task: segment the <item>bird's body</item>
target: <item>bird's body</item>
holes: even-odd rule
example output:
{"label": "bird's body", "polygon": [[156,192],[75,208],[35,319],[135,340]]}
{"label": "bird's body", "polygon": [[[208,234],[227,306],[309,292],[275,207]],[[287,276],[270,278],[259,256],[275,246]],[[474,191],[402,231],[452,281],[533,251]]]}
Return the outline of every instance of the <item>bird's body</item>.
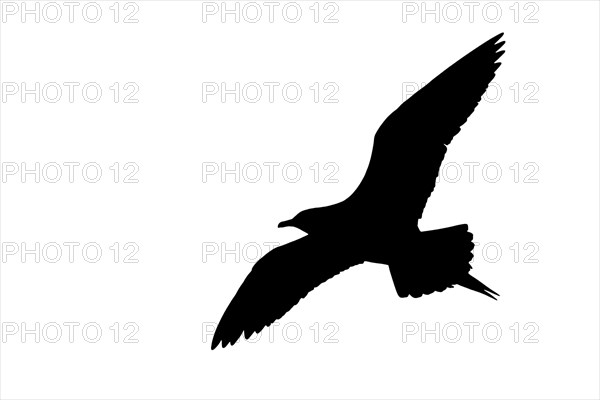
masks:
{"label": "bird's body", "polygon": [[491,297],[496,293],[470,275],[473,243],[466,224],[421,233],[418,223],[435,183],[447,146],[476,107],[500,64],[496,62],[503,52],[499,50],[504,42],[496,43],[502,35],[498,35],[480,46],[454,64],[420,90],[387,117],[376,133],[370,164],[358,188],[345,200],[334,205],[302,211],[291,220],[280,223],[279,227],[292,226],[304,231],[306,236],[271,251],[257,262],[226,310],[214,335],[212,346],[232,344],[243,334],[248,338],[281,317],[314,288],[341,272],[355,265],[370,262],[388,265],[397,294],[401,297],[416,297],[442,291],[457,284]]}

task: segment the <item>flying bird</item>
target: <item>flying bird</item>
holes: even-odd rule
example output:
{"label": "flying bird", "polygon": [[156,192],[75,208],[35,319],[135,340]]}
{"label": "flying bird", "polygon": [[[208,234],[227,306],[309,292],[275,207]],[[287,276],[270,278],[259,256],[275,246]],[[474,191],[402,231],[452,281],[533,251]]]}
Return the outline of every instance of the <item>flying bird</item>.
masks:
{"label": "flying bird", "polygon": [[244,334],[246,340],[283,316],[313,289],[341,272],[364,262],[374,262],[388,265],[396,292],[400,298],[411,296],[416,298],[459,285],[493,298],[498,294],[470,275],[473,244],[473,237],[466,224],[430,231],[420,231],[418,224],[428,199],[434,189],[439,170],[448,146],[478,104],[500,65],[497,61],[504,52],[500,50],[504,43],[499,41],[502,33],[484,43],[455,63],[410,97],[386,118],[376,133],[370,162],[364,177],[356,190],[345,200],[334,205],[301,211],[293,219],[279,223],[278,227],[295,227],[307,233],[302,238],[272,250],[257,261],[225,311],[215,331],[211,348],[233,344]]}

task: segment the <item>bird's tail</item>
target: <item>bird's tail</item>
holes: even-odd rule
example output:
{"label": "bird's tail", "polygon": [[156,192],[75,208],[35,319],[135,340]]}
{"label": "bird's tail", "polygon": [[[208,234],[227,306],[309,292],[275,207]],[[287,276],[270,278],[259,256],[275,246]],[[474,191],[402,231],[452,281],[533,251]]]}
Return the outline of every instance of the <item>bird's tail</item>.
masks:
{"label": "bird's tail", "polygon": [[457,284],[495,299],[493,295],[500,296],[468,273],[472,269],[469,263],[473,256],[471,251],[475,247],[472,242],[473,236],[468,230],[468,226],[464,224],[456,226],[437,230],[421,232],[417,246],[413,249],[414,255],[398,264],[389,266],[396,291],[400,297],[419,297],[425,294],[430,294],[436,291],[440,292]]}

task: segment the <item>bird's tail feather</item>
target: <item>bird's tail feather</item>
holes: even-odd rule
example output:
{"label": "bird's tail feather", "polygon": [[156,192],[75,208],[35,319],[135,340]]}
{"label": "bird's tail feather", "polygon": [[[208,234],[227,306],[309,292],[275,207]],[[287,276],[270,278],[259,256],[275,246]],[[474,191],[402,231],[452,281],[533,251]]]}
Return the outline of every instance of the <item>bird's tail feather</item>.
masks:
{"label": "bird's tail feather", "polygon": [[472,242],[473,236],[468,230],[468,226],[464,224],[456,226],[437,230],[422,232],[412,256],[396,265],[390,265],[390,270],[397,293],[400,297],[418,297],[432,293],[436,291],[440,292],[457,284],[495,299],[493,295],[500,296],[468,273],[471,269],[469,262],[473,257],[471,252],[474,247]]}

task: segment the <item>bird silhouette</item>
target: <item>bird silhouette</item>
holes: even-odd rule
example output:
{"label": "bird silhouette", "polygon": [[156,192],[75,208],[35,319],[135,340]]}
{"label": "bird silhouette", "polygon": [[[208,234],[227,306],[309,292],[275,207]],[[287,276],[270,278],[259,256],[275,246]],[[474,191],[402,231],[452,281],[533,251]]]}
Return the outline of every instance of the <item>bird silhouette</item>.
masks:
{"label": "bird silhouette", "polygon": [[499,50],[505,42],[498,42],[502,33],[479,46],[447,69],[404,102],[385,120],[376,133],[370,162],[364,177],[356,190],[345,200],[334,205],[301,211],[293,219],[279,223],[279,227],[295,227],[308,234],[300,239],[274,249],[258,260],[225,311],[215,331],[211,347],[233,345],[243,333],[246,339],[283,316],[313,289],[327,280],[357,264],[372,262],[388,265],[396,292],[400,298],[411,296],[416,298],[459,285],[493,298],[499,295],[469,274],[473,237],[466,224],[430,231],[420,231],[418,225],[427,201],[433,190],[447,146],[473,112],[501,64],[497,61],[504,52]]}

